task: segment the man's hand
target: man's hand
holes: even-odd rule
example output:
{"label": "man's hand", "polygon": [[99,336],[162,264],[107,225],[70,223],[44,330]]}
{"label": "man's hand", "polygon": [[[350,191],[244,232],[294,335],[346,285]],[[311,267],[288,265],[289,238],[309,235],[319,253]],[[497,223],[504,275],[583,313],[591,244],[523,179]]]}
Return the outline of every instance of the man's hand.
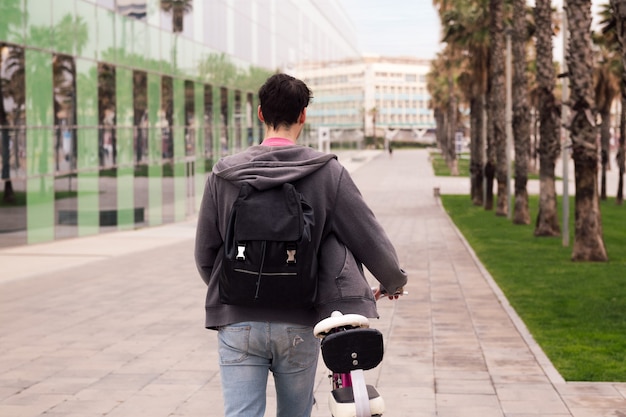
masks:
{"label": "man's hand", "polygon": [[409,294],[405,291],[404,291],[403,287],[398,288],[394,294],[389,294],[384,288],[380,287],[373,289],[374,293],[375,300],[379,300],[381,297],[386,296],[391,300],[396,300],[398,299],[400,295],[404,295]]}

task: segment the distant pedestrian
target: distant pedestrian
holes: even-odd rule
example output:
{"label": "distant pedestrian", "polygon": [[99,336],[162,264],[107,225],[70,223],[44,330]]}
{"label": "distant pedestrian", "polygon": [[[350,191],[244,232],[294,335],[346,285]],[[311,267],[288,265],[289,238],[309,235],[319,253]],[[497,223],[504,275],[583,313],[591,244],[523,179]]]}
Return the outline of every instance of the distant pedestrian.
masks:
{"label": "distant pedestrian", "polygon": [[392,157],[393,151],[392,145],[391,142],[389,142],[388,147],[389,156]]}

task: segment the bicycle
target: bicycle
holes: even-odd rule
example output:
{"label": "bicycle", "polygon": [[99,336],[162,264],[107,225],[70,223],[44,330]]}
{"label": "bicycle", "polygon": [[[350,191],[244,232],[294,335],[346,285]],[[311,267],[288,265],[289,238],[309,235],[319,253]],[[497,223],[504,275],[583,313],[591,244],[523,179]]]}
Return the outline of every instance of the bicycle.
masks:
{"label": "bicycle", "polygon": [[370,328],[368,318],[358,314],[343,314],[337,310],[327,318],[320,321],[314,328],[314,335],[321,339],[321,349],[324,362],[330,371],[332,390],[329,396],[329,407],[333,417],[378,417],[382,416],[385,406],[382,398],[374,386],[365,384],[364,371],[374,368],[383,360],[383,340],[382,333],[376,329]]}

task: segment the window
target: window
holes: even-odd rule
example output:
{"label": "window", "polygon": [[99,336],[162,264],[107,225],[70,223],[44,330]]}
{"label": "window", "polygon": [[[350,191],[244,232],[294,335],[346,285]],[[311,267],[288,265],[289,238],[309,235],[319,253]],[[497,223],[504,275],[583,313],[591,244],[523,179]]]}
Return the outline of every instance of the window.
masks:
{"label": "window", "polygon": [[116,105],[116,86],[115,69],[113,66],[102,63],[98,65],[98,121],[99,163],[100,167],[110,167],[116,164],[116,139],[115,124],[116,115],[115,111]]}
{"label": "window", "polygon": [[133,71],[133,106],[134,110],[133,123],[134,128],[133,137],[135,158],[137,164],[147,163],[148,154],[148,134],[147,81],[147,73],[142,71]]}

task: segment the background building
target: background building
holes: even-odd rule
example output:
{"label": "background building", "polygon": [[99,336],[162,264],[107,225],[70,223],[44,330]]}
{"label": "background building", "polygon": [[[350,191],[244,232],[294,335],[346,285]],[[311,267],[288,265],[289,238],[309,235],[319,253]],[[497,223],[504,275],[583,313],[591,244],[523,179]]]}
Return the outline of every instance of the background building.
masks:
{"label": "background building", "polygon": [[259,140],[260,127],[256,119],[256,90],[269,74],[277,70],[290,72],[301,62],[335,62],[358,57],[355,32],[343,11],[333,0],[4,0],[0,1],[0,145],[1,153],[0,246],[42,242],[64,237],[83,236],[108,231],[180,221],[197,210],[207,171],[216,157],[237,151]]}
{"label": "background building", "polygon": [[432,131],[435,127],[433,113],[429,106],[430,99],[426,86],[426,75],[430,69],[430,61],[404,57],[399,58],[385,57],[358,57],[360,58],[328,62],[303,63],[297,67],[297,75],[308,83],[314,93],[314,103],[306,114],[313,130],[323,127],[329,129],[333,142],[358,143],[362,142],[364,137],[377,137],[395,141],[432,143],[434,139]]}

